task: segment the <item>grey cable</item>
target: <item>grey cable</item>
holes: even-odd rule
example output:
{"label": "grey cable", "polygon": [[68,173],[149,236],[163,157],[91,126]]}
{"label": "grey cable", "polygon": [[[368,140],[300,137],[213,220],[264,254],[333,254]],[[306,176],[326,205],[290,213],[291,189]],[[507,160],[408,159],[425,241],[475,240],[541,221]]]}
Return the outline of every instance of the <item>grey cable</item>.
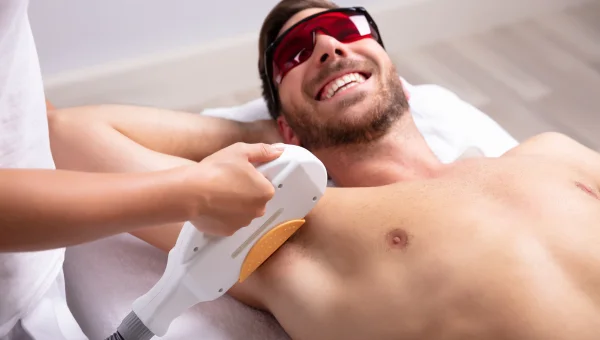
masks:
{"label": "grey cable", "polygon": [[154,335],[143,323],[137,316],[133,311],[125,317],[115,333],[109,337],[104,340],[150,340]]}
{"label": "grey cable", "polygon": [[114,334],[105,339],[106,340],[126,340],[117,332],[114,333]]}

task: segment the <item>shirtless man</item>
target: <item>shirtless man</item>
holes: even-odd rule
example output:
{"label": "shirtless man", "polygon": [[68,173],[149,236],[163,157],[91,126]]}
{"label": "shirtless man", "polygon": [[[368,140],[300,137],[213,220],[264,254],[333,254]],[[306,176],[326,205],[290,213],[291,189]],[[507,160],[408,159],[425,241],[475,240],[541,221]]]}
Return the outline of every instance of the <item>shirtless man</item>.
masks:
{"label": "shirtless man", "polygon": [[[338,188],[330,188],[307,218],[307,223],[246,281],[228,292],[243,302],[272,313],[294,340],[342,339],[346,340],[451,339],[585,340],[600,339],[600,155],[565,136],[553,133],[536,136],[498,158],[473,158],[446,165],[437,160],[415,126],[393,64],[380,43],[375,27],[360,26],[361,37],[347,20],[359,25],[366,17],[361,11],[323,13],[334,5],[323,0],[284,0],[268,15],[261,33],[261,52],[278,36],[289,34],[297,40],[279,46],[272,61],[279,67],[265,73],[262,62],[260,66],[266,96],[284,142],[306,146],[323,161]],[[58,166],[101,171],[130,171],[178,166],[205,157],[207,141],[219,140],[202,137],[215,131],[229,131],[227,143],[250,138],[238,124],[189,114],[121,107],[68,109],[51,116],[53,150]],[[166,251],[173,247],[180,225],[145,230],[135,235]],[[336,92],[330,89],[332,79],[355,71],[349,80],[358,84]],[[310,23],[319,22],[328,29],[315,36],[314,48],[297,50],[296,46],[312,46],[311,39],[300,40],[311,32]],[[317,13],[301,30],[284,33],[289,27]],[[270,95],[271,83],[277,91],[273,101]],[[353,34],[356,39],[344,40]]]}

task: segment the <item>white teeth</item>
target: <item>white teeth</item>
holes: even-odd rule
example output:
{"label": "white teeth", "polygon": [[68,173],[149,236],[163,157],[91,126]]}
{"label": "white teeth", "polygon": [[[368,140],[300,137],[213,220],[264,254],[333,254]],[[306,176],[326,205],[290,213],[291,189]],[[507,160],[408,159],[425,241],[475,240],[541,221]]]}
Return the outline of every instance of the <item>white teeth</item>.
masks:
{"label": "white teeth", "polygon": [[327,91],[326,99],[328,99],[332,97],[335,92],[336,91],[332,88],[329,88],[328,93]]}
{"label": "white teeth", "polygon": [[333,80],[324,87],[323,94],[324,99],[329,99],[333,97],[337,93],[362,83],[366,81],[365,77],[358,73],[351,73],[340,77]]}

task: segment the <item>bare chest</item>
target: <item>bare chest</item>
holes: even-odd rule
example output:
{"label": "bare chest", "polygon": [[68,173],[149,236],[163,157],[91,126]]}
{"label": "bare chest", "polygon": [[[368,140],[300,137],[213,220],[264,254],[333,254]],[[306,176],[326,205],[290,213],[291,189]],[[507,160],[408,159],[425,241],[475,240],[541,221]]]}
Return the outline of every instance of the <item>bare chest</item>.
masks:
{"label": "bare chest", "polygon": [[[334,192],[324,207],[307,218],[308,223],[289,242],[289,252],[296,252],[324,264],[330,264],[333,270],[350,271],[363,261],[372,261],[371,256],[402,256],[437,249],[458,253],[472,249],[478,249],[477,245],[488,246],[501,243],[502,238],[525,234],[538,238],[544,244],[550,245],[560,239],[563,243],[580,239],[594,239],[599,236],[600,202],[599,194],[584,175],[570,168],[553,164],[541,164],[534,160],[525,162],[502,162],[469,165],[436,179],[409,183],[399,183],[389,187],[357,189],[344,189]],[[498,240],[491,243],[487,238]]]}
{"label": "bare chest", "polygon": [[[543,324],[548,320],[561,318],[575,327],[589,327],[598,316],[596,305],[600,305],[600,295],[596,287],[600,286],[600,253],[595,245],[600,241],[600,201],[576,183],[585,185],[586,179],[567,168],[540,169],[534,164],[497,164],[495,168],[477,166],[434,180],[375,189],[358,189],[355,196],[349,191],[333,200],[321,214],[314,216],[302,230],[269,264],[279,280],[280,292],[292,299],[298,299],[296,313],[305,310],[306,323],[321,323],[334,334],[349,339],[366,330],[382,339],[425,335],[431,339],[483,335],[503,337],[507,329],[519,334],[535,328],[535,337],[550,329]],[[577,321],[567,318],[554,308],[559,297],[563,308],[585,316]],[[320,310],[321,321],[309,317],[316,310]],[[504,171],[498,171],[500,166],[508,166]]]}

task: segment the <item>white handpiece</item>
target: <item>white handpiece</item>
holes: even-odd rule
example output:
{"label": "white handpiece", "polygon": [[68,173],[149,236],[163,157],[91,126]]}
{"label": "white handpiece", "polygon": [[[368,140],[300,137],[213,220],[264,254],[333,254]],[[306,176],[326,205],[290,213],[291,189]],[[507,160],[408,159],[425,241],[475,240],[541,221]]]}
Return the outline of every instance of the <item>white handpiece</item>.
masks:
{"label": "white handpiece", "polygon": [[309,151],[298,146],[286,145],[280,157],[256,168],[274,185],[276,191],[274,197],[267,203],[265,215],[252,221],[250,225],[240,229],[230,237],[219,237],[203,234],[189,222],[185,224],[174,247],[169,253],[166,269],[161,279],[149,292],[136,300],[133,305],[133,311],[149,330],[157,336],[163,336],[167,331],[172,321],[186,310],[200,302],[213,300],[223,295],[237,282],[246,278],[302,225],[306,216],[322,196],[327,186],[327,174],[324,165]]}

